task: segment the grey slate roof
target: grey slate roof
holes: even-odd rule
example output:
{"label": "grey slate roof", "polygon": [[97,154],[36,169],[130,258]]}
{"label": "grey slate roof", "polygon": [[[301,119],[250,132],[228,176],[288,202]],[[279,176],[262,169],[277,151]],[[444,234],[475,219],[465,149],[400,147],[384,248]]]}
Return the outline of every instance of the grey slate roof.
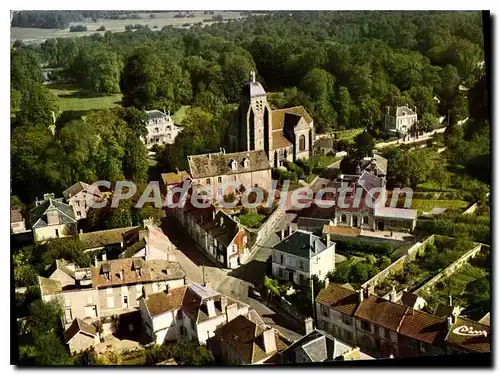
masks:
{"label": "grey slate roof", "polygon": [[309,232],[298,230],[293,233],[274,246],[274,249],[300,257],[305,259],[309,259],[314,256],[320,253],[328,247],[322,242],[321,238]]}
{"label": "grey slate roof", "polygon": [[87,190],[90,186],[90,185],[84,182],[78,181],[80,182],[77,182],[67,189],[63,191],[63,194],[64,198],[68,199],[73,196],[84,190]]}
{"label": "grey slate roof", "polygon": [[401,219],[413,220],[417,218],[417,210],[399,208],[387,207],[375,207],[375,216],[378,217]]}
{"label": "grey slate roof", "polygon": [[167,117],[167,114],[164,113],[158,110],[147,110],[145,111],[148,116],[148,119],[151,120],[158,118]]}
{"label": "grey slate roof", "polygon": [[60,224],[67,224],[76,223],[77,221],[74,214],[73,208],[69,205],[49,198],[48,200],[36,207],[31,210],[29,215],[30,219],[30,223],[33,228],[39,228],[47,226],[46,213],[50,210],[57,210],[59,214]]}
{"label": "grey slate roof", "polygon": [[244,85],[243,89],[243,93],[250,96],[251,97],[262,96],[267,95],[266,92],[260,83],[256,81],[255,82],[249,81],[247,81]]}
{"label": "grey slate roof", "polygon": [[385,175],[387,175],[387,167],[388,163],[387,159],[377,154],[376,154],[371,158],[366,158],[361,161],[361,166],[362,170],[365,170],[370,167],[372,162],[375,162],[379,173]]}
{"label": "grey slate roof", "polygon": [[[197,155],[188,156],[188,161],[192,178],[201,178],[250,172],[270,169],[269,161],[264,150],[258,150],[254,151],[249,151],[233,153],[217,153]],[[232,160],[236,161],[236,169],[232,171],[231,166]],[[249,164],[248,168],[244,168],[244,160],[249,159]]]}
{"label": "grey slate roof", "polygon": [[330,219],[315,218],[307,217],[300,217],[297,222],[297,227],[298,229],[305,230],[322,231],[325,225],[329,225],[330,221]]}
{"label": "grey slate roof", "polygon": [[398,117],[403,116],[414,115],[415,113],[412,109],[405,105],[406,106],[398,106],[396,110],[396,116]]}

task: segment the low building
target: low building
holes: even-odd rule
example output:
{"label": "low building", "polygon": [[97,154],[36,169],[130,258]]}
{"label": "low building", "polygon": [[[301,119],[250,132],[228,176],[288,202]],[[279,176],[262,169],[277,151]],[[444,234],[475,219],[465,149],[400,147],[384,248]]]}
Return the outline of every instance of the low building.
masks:
{"label": "low building", "polygon": [[42,299],[47,302],[56,300],[60,302],[64,311],[63,324],[66,328],[78,317],[88,323],[107,317],[118,315],[138,310],[138,299],[146,293],[154,293],[169,287],[173,288],[183,286],[185,282],[185,274],[179,263],[160,260],[145,261],[137,257],[137,259],[121,259],[102,262],[96,267],[81,269],[76,266],[62,262],[58,264],[56,271],[48,278],[39,277],[39,281]]}
{"label": "low building", "polygon": [[146,224],[143,229],[136,227],[122,234],[123,238],[124,250],[120,255],[120,258],[144,258],[146,261],[151,260],[155,260],[176,261],[175,249],[169,239],[160,228],[156,228],[151,224]]}
{"label": "low building", "polygon": [[68,204],[73,208],[75,216],[77,220],[85,219],[87,217],[87,213],[90,207],[88,203],[92,201],[101,202],[106,198],[103,195],[97,187],[91,189],[90,185],[84,182],[79,181],[64,191],[63,190],[63,195]]}
{"label": "low building", "polygon": [[15,234],[24,232],[26,231],[26,227],[25,220],[23,217],[21,210],[11,210],[11,233]]}
{"label": "low building", "polygon": [[173,144],[178,134],[182,131],[182,127],[176,126],[171,118],[170,113],[162,112],[158,110],[148,110],[146,113],[148,117],[148,121],[146,125],[147,134],[145,139],[141,139],[148,149],[155,145]]}
{"label": "low building", "polygon": [[125,227],[123,228],[118,228],[84,233],[80,232],[78,235],[79,240],[83,243],[86,252],[91,252],[95,259],[95,264],[98,260],[103,261],[115,259],[123,252],[124,246],[123,234],[138,227]]}
{"label": "low building", "polygon": [[416,124],[418,120],[417,115],[417,109],[415,106],[412,110],[407,104],[403,106],[398,106],[395,108],[386,107],[386,112],[384,116],[384,124],[386,131],[396,134],[404,135],[408,134],[411,128]]}
{"label": "low building", "polygon": [[61,199],[55,199],[54,194],[44,194],[44,199],[40,201],[36,200],[34,208],[30,210],[29,219],[35,242],[43,242],[51,238],[57,238],[73,236],[77,234],[77,221],[73,209],[70,205],[63,203]]}
{"label": "low building", "polygon": [[171,189],[177,187],[182,187],[185,180],[191,180],[189,173],[186,171],[179,171],[178,168],[176,172],[162,173],[161,176],[161,182],[160,186],[162,193],[166,196]]}
{"label": "low building", "polygon": [[357,360],[372,359],[374,358],[360,351],[359,347],[354,347],[339,340],[322,330],[315,329],[298,340],[279,353],[278,358],[275,363],[289,364],[298,363],[306,363],[327,362],[347,360]]}
{"label": "low building", "polygon": [[364,171],[370,172],[372,174],[380,178],[387,176],[388,160],[385,158],[375,153],[374,153],[372,157],[368,156],[363,158],[360,163],[356,174],[360,175]]}
{"label": "low building", "polygon": [[[225,154],[225,152],[188,156],[188,160],[191,176],[194,184],[207,189],[211,189],[213,199],[219,200],[222,196],[235,191],[242,185],[248,190],[254,187],[258,187],[270,192],[271,186],[271,168],[268,159],[264,150],[257,150]],[[228,182],[233,183],[236,187],[227,189],[223,191],[224,184]]]}
{"label": "low building", "polygon": [[309,232],[298,230],[293,233],[274,246],[272,250],[272,275],[277,278],[291,281],[297,284],[302,284],[315,275],[321,280],[325,279],[328,273],[335,271],[335,243],[325,244],[321,238]]}
{"label": "low building", "polygon": [[144,326],[144,330],[151,340],[160,345],[168,341],[177,341],[183,339],[196,340],[201,344],[205,344],[208,338],[212,337],[217,328],[243,314],[248,314],[249,305],[223,295],[205,286],[197,284],[190,285],[174,288],[166,288],[159,292],[151,294],[146,293],[139,301],[139,306]]}
{"label": "low building", "polygon": [[289,346],[290,342],[282,337],[278,331],[266,325],[254,310],[247,314],[239,316],[227,323],[216,329],[213,336],[207,342],[207,346],[214,356],[227,364],[238,365],[243,365],[262,364],[269,360],[279,352]]}
{"label": "low building", "polygon": [[239,267],[244,261],[249,254],[248,241],[248,232],[233,219],[222,211],[217,212],[213,206],[206,208],[196,208],[188,201],[183,208],[173,210],[172,213],[179,223],[186,231],[189,236],[213,259],[225,267],[232,269]]}
{"label": "low building", "polygon": [[[362,350],[370,355],[378,357],[408,357],[430,355],[443,355],[450,351],[449,347],[460,343],[455,336],[449,334],[455,329],[446,318],[440,317],[370,294],[365,290],[356,291],[345,286],[327,283],[326,287],[320,291],[316,299],[316,316],[318,327],[345,341],[350,344],[359,346]],[[481,337],[482,343],[478,346],[470,345],[463,351],[486,351],[485,341]],[[489,350],[489,341],[486,348]]]}
{"label": "low building", "polygon": [[63,335],[66,344],[68,345],[71,355],[74,355],[80,352],[90,349],[100,342],[99,340],[99,336],[94,326],[86,323],[79,318],[75,318],[72,323],[65,331]]}
{"label": "low building", "polygon": [[445,339],[448,354],[477,353],[490,353],[491,336],[490,333],[490,326],[485,324],[461,317],[452,317],[447,317],[448,321],[449,329]]}
{"label": "low building", "polygon": [[324,137],[318,138],[314,144],[314,149],[318,152],[324,154],[335,153],[336,151],[337,144],[337,140],[335,137],[331,136],[326,136]]}

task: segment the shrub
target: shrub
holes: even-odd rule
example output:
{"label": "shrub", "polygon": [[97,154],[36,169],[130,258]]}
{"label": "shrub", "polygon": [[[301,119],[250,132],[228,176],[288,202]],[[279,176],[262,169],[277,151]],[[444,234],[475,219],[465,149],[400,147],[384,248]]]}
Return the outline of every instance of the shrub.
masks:
{"label": "shrub", "polygon": [[95,31],[106,31],[106,30],[105,26],[102,26],[100,27]]}
{"label": "shrub", "polygon": [[75,26],[71,26],[69,31],[72,32],[83,32],[87,31],[87,26],[85,25],[73,25]]}

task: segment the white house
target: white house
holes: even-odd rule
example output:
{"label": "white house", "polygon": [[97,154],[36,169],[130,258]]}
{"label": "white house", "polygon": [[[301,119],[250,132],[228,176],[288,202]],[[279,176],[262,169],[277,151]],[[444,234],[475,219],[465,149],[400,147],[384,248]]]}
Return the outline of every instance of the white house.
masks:
{"label": "white house", "polygon": [[88,211],[90,207],[88,203],[90,196],[96,201],[100,201],[104,198],[102,194],[98,188],[90,189],[90,185],[84,182],[79,181],[64,191],[63,190],[63,195],[68,204],[73,208],[75,216],[77,220],[85,219]]}
{"label": "white house", "polygon": [[120,254],[119,258],[135,258],[140,257],[146,260],[157,260],[176,261],[175,249],[168,237],[164,234],[162,230],[153,226],[152,222],[146,223],[145,219],[145,229],[138,228],[140,227],[133,228],[123,234],[123,243],[125,250]]}
{"label": "white house", "polygon": [[146,112],[148,116],[148,122],[146,126],[148,134],[145,139],[142,139],[148,149],[155,145],[174,144],[175,139],[182,129],[182,128],[174,124],[169,112],[167,113],[156,110],[148,110]]}
{"label": "white house", "polygon": [[239,316],[249,313],[249,305],[223,295],[205,286],[197,284],[192,284],[176,288],[167,288],[163,291],[147,295],[139,300],[139,307],[145,331],[151,339],[160,345],[167,341],[177,341],[181,339],[197,340],[201,344],[205,344],[207,339],[214,336],[215,329]]}
{"label": "white house", "polygon": [[394,133],[398,133],[404,135],[408,133],[411,127],[412,127],[416,124],[418,120],[417,115],[417,109],[415,106],[413,109],[406,105],[397,107],[392,112],[388,106],[386,113],[384,117],[384,124],[387,131]]}
{"label": "white house", "polygon": [[321,238],[308,231],[298,230],[293,233],[274,246],[272,252],[272,272],[273,276],[281,279],[292,281],[296,284],[301,284],[315,275],[321,280],[325,279],[328,273],[335,270],[335,243],[325,244]]}

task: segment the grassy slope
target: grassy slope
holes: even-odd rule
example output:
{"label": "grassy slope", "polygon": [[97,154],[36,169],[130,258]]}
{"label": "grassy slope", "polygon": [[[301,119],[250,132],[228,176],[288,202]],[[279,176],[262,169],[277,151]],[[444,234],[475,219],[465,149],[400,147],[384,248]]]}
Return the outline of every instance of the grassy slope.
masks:
{"label": "grassy slope", "polygon": [[172,119],[176,125],[182,125],[183,119],[185,118],[187,109],[191,106],[185,105],[184,105],[172,115]]}
{"label": "grassy slope", "polygon": [[94,109],[99,109],[120,106],[122,95],[120,94],[116,94],[108,96],[97,96],[86,92],[70,84],[55,83],[47,85],[47,86],[52,93],[58,97],[59,105],[61,111],[86,111]]}

